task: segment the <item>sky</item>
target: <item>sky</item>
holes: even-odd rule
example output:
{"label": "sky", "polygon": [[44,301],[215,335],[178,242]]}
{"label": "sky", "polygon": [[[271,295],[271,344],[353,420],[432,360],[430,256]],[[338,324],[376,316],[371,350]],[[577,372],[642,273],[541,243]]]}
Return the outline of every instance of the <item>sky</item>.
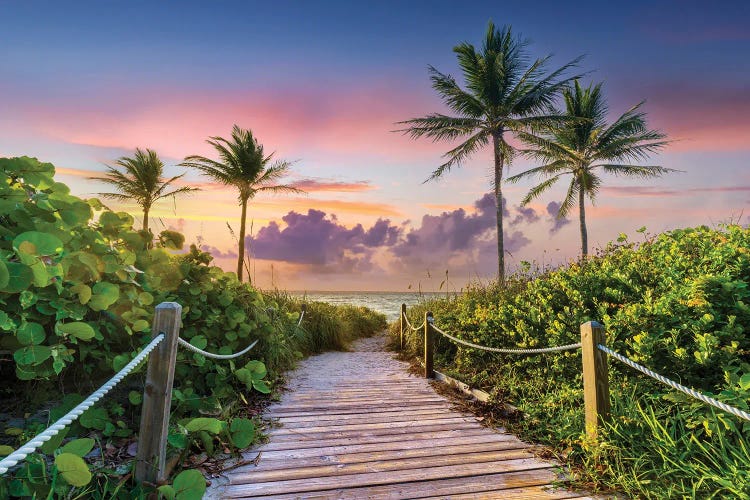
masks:
{"label": "sky", "polygon": [[[587,207],[589,245],[600,248],[623,232],[638,241],[643,225],[650,234],[681,227],[749,221],[750,185],[750,3],[742,1],[698,2],[474,2],[461,6],[454,1],[96,2],[0,2],[3,38],[0,48],[0,156],[32,156],[56,165],[58,178],[81,197],[96,197],[110,188],[88,178],[101,174],[116,158],[132,155],[136,147],[154,149],[166,163],[166,175],[186,174],[180,182],[202,190],[152,208],[152,230],[174,229],[215,256],[215,262],[230,271],[235,268],[237,244],[228,226],[238,232],[240,213],[236,193],[178,165],[187,154],[214,157],[208,136],[228,137],[234,124],[251,130],[269,152],[294,163],[287,182],[306,190],[306,195],[259,195],[250,205],[248,219],[251,276],[258,287],[297,290],[440,290],[447,274],[449,288],[458,290],[470,281],[488,281],[496,274],[495,206],[491,195],[492,151],[483,150],[436,182],[425,182],[451,145],[411,139],[397,132],[397,122],[447,110],[430,85],[428,65],[462,80],[452,47],[465,40],[478,46],[490,20],[528,38],[532,58],[552,54],[551,69],[584,54],[578,72],[587,72],[582,83],[603,82],[612,120],[643,99],[649,126],[665,131],[673,142],[649,162],[682,171],[651,181],[607,177],[594,206]],[[525,260],[543,266],[562,264],[576,257],[580,244],[577,219],[555,219],[565,182],[525,208],[519,205],[531,182],[505,186],[507,268],[512,273]],[[129,211],[141,222],[139,207],[104,200],[111,209]],[[509,167],[512,175],[537,165],[520,157]]]}

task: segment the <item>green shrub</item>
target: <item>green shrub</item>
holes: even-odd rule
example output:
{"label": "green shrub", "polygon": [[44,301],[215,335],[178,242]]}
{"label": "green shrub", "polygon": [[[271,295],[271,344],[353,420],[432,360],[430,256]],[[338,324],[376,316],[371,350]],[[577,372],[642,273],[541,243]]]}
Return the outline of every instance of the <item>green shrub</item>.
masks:
{"label": "green shrub", "polygon": [[[411,323],[418,325],[425,310],[433,310],[437,326],[473,342],[491,347],[536,348],[579,342],[581,323],[596,319],[605,325],[609,347],[662,374],[745,410],[750,406],[750,294],[750,229],[729,225],[718,230],[704,227],[671,231],[646,240],[640,246],[630,242],[624,236],[587,261],[530,276],[512,276],[507,287],[475,286],[453,299],[428,302],[408,311]],[[746,475],[726,476],[723,485],[716,475],[725,464],[727,471],[736,470],[747,453],[745,441],[750,434],[750,422],[741,421],[682,395],[612,359],[609,364],[612,396],[616,401],[612,428],[604,431],[603,446],[617,452],[612,455],[587,448],[583,435],[581,360],[579,351],[531,356],[495,354],[459,347],[440,337],[435,361],[440,368],[474,385],[490,390],[497,400],[508,400],[523,410],[525,418],[509,424],[528,437],[552,446],[593,472],[586,478],[604,486],[618,487],[628,479],[628,492],[648,496],[708,495],[715,490],[750,495]],[[690,442],[680,463],[674,436],[663,428],[679,427],[687,434],[678,443]],[[421,352],[422,333],[407,331],[406,345],[412,355]],[[606,463],[592,463],[599,452],[609,459]],[[399,325],[393,324],[390,330],[395,341]],[[700,479],[711,470],[716,480]]]}

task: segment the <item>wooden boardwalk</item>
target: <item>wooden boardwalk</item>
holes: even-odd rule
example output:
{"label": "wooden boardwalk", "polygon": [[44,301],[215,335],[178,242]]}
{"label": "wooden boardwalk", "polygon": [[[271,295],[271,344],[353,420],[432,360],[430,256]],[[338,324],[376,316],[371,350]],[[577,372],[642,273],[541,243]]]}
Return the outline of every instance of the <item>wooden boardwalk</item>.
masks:
{"label": "wooden boardwalk", "polygon": [[212,490],[209,496],[225,498],[346,498],[350,499],[443,498],[583,498],[581,493],[551,489],[551,483],[558,478],[554,464],[536,458],[529,452],[529,445],[510,435],[484,427],[473,417],[453,410],[450,403],[434,392],[426,380],[407,374],[406,364],[395,360],[382,349],[382,337],[360,341],[353,352],[323,354],[304,360],[292,377],[289,392],[285,393],[280,402],[270,407],[267,416],[278,420],[280,427],[271,430],[269,443],[247,453],[246,459],[261,454],[257,464],[229,471],[228,484]]}

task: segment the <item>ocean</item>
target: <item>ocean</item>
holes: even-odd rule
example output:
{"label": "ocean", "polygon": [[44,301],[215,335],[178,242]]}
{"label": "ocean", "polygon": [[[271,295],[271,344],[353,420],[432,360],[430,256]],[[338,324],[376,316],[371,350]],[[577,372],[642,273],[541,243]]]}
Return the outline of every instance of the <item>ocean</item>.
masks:
{"label": "ocean", "polygon": [[359,306],[365,306],[382,313],[386,315],[389,322],[395,321],[399,316],[400,307],[403,302],[409,307],[429,299],[446,295],[443,293],[437,293],[433,292],[425,293],[414,292],[410,293],[396,292],[290,292],[294,296],[315,301],[325,302],[333,304],[349,304]]}

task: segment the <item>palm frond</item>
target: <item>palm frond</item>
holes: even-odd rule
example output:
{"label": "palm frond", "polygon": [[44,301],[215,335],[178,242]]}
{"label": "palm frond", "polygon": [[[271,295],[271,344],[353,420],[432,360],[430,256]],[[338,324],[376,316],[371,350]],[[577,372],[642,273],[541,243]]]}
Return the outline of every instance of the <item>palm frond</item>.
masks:
{"label": "palm frond", "polygon": [[532,187],[522,200],[520,205],[524,206],[540,196],[542,194],[551,187],[558,181],[562,174],[558,174],[553,177],[542,182],[536,186]]}
{"label": "palm frond", "polygon": [[439,166],[430,176],[425,182],[437,179],[445,173],[449,171],[453,166],[457,166],[472,154],[488,144],[489,140],[489,133],[483,130],[471,137],[455,148],[447,152],[443,157],[447,157],[448,161]]}
{"label": "palm frond", "polygon": [[401,124],[410,125],[408,128],[397,130],[413,138],[427,137],[431,138],[435,142],[443,140],[453,140],[473,133],[484,125],[484,121],[474,118],[452,117],[446,115],[435,113],[422,118],[416,118],[396,123]]}

